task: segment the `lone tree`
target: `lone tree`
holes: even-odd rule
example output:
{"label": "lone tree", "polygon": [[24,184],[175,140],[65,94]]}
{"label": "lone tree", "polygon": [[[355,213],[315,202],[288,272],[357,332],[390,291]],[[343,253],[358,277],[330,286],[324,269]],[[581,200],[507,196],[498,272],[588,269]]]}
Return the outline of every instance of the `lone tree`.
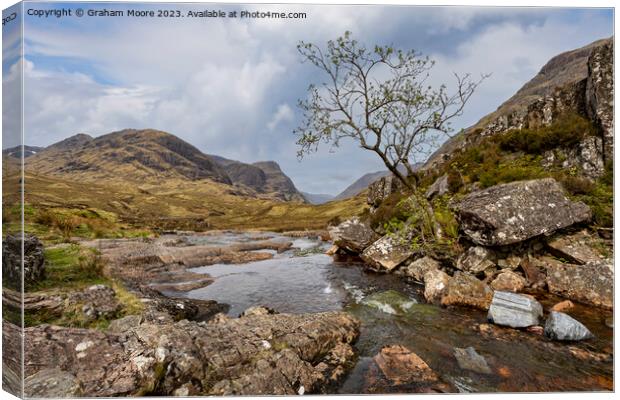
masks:
{"label": "lone tree", "polygon": [[[406,178],[413,172],[413,164],[420,161],[433,150],[441,136],[449,136],[452,131],[450,121],[461,115],[466,104],[480,84],[487,76],[483,75],[479,80],[473,81],[469,74],[461,75],[455,74],[456,88],[454,93],[448,93],[445,84],[436,89],[426,83],[434,62],[413,50],[405,51],[388,46],[376,46],[371,51],[352,38],[349,31],[335,41],[329,40],[324,50],[312,43],[300,42],[297,47],[304,60],[308,61],[327,74],[327,81],[318,86],[310,85],[308,99],[299,101],[299,107],[304,111],[304,122],[296,130],[299,158],[318,149],[320,142],[329,143],[336,148],[342,139],[351,138],[363,148],[377,154],[391,173],[407,187],[413,189],[413,184]],[[401,173],[400,166],[404,166],[406,174]]]}

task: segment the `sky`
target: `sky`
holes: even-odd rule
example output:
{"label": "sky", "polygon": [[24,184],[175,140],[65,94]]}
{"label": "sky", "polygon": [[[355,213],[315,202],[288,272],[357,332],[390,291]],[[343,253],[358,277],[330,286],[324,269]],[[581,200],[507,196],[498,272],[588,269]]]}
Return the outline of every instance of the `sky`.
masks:
{"label": "sky", "polygon": [[[3,27],[3,110],[4,148],[14,146],[19,126],[12,125],[7,117],[19,111],[19,85],[23,61],[25,130],[25,144],[46,146],[80,132],[96,136],[127,128],[163,130],[184,139],[206,153],[246,162],[275,160],[302,192],[337,194],[363,174],[384,169],[379,159],[350,141],[335,150],[323,146],[317,153],[298,161],[293,131],[302,121],[297,101],[306,97],[309,83],[320,84],[326,78],[314,66],[303,62],[295,47],[300,40],[322,45],[349,30],[364,45],[390,44],[403,49],[414,49],[436,61],[429,83],[454,87],[453,73],[490,74],[467,105],[463,116],[453,123],[457,131],[471,125],[505,101],[538,72],[551,57],[613,34],[613,11],[609,9],[426,7],[386,6],[233,5],[175,4],[163,8],[161,4],[142,5],[117,3],[26,3],[25,9],[72,9],[74,16],[61,18],[24,15],[24,54],[20,56],[18,23]],[[306,12],[307,19],[250,19],[97,17],[74,17],[77,7],[86,10],[169,9],[183,11],[232,10]]]}

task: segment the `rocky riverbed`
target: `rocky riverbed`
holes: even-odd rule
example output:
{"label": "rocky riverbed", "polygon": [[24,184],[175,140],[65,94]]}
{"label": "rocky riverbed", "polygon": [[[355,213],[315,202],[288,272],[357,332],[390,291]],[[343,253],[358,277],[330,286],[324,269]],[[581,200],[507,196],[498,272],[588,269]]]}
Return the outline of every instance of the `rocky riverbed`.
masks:
{"label": "rocky riverbed", "polygon": [[[612,313],[606,309],[574,303],[568,313],[591,331],[592,337],[584,341],[562,342],[544,336],[543,317],[534,327],[517,329],[489,323],[486,310],[456,305],[433,304],[425,299],[425,287],[404,274],[373,273],[361,259],[345,254],[328,255],[332,242],[321,240],[325,233],[287,235],[267,232],[216,232],[208,234],[183,233],[151,239],[82,242],[82,246],[97,247],[106,261],[107,274],[120,277],[145,304],[143,314],[115,320],[103,331],[42,325],[26,329],[26,371],[28,395],[85,396],[142,395],[349,393],[611,390],[613,386],[613,330],[608,326]],[[534,293],[545,316],[562,299],[553,294]],[[4,323],[5,348],[20,348],[10,338],[16,338],[14,325]],[[47,305],[50,299],[32,299]],[[4,365],[12,367],[10,354]]]}

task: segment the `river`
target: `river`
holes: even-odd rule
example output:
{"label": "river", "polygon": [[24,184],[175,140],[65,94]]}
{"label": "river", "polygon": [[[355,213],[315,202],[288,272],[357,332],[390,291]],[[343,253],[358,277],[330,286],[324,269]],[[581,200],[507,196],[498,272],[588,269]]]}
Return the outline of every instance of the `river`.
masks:
{"label": "river", "polygon": [[[462,392],[517,392],[601,390],[612,390],[613,379],[613,331],[603,323],[612,312],[579,305],[570,311],[571,315],[581,321],[595,334],[596,338],[580,343],[555,343],[531,333],[518,332],[517,338],[483,336],[475,327],[486,322],[486,312],[465,308],[446,308],[425,303],[422,286],[405,282],[396,276],[367,272],[359,260],[336,260],[324,254],[329,245],[317,239],[291,238],[274,233],[224,233],[219,235],[191,236],[187,239],[194,244],[217,246],[262,239],[293,241],[293,248],[280,254],[275,253],[272,259],[239,265],[219,264],[196,268],[191,271],[207,274],[215,279],[209,286],[186,293],[190,298],[215,300],[230,305],[228,314],[235,317],[249,307],[259,305],[270,307],[281,313],[308,313],[343,310],[356,316],[362,323],[360,336],[355,346],[360,359],[337,392],[342,393],[368,393],[375,378],[370,367],[372,358],[383,346],[397,344],[405,346],[423,358],[435,372]],[[483,374],[461,369],[453,355],[454,347],[464,348],[472,345],[489,363],[494,373]],[[561,299],[546,295],[539,299],[546,309]],[[402,387],[393,391],[403,391]]]}

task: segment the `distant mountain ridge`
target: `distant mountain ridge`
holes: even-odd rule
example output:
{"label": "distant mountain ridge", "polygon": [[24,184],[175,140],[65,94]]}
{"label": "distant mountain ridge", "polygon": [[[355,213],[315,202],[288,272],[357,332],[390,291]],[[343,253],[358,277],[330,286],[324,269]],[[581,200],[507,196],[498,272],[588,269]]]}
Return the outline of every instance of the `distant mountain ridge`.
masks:
{"label": "distant mountain ridge", "polygon": [[[2,152],[5,157],[21,158],[22,146],[16,146],[10,148],[4,149]],[[32,146],[24,145],[23,148],[24,154],[24,158],[27,158],[35,154],[44,149],[43,147]]]}
{"label": "distant mountain ridge", "polygon": [[335,196],[328,194],[316,194],[304,192],[301,192],[305,199],[311,204],[316,204],[316,205],[325,203],[331,201],[335,199]]}
{"label": "distant mountain ridge", "polygon": [[222,184],[242,187],[241,193],[272,198],[279,200],[305,202],[304,197],[298,192],[290,178],[283,173],[278,164],[272,161],[252,164],[248,164],[202,153],[199,149],[169,133],[151,129],[138,130],[126,129],[94,138],[86,134],[78,134],[44,148],[36,148],[28,158],[26,164],[26,169],[40,174],[88,181],[113,180],[120,182],[154,183],[169,181],[173,179],[195,181],[206,179]]}
{"label": "distant mountain ridge", "polygon": [[[354,182],[343,191],[333,198],[336,200],[341,200],[353,197],[364,191],[371,184],[385,176],[389,176],[392,172],[385,170],[365,174]],[[422,166],[422,163],[417,163],[412,166],[415,171]],[[400,165],[399,170],[404,173],[406,169]]]}
{"label": "distant mountain ridge", "polygon": [[272,193],[282,200],[305,202],[306,200],[302,193],[298,191],[293,182],[281,169],[279,165],[274,161],[257,162],[252,164],[248,164],[238,161],[227,159],[223,157],[215,155],[208,155],[214,160],[224,169],[234,184],[241,184],[254,190],[260,193]]}

